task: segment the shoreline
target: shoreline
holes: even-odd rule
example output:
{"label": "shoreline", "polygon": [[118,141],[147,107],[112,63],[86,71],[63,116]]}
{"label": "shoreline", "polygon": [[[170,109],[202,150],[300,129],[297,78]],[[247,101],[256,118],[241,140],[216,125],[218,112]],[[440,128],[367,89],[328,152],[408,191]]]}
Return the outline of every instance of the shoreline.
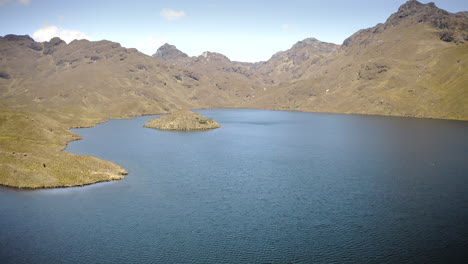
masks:
{"label": "shoreline", "polygon": [[[103,180],[89,183],[73,185],[52,186],[32,187],[21,187],[8,185],[0,184],[0,188],[4,188],[13,190],[24,191],[44,190],[51,189],[60,189],[77,188],[84,187],[96,184],[103,183],[114,182],[119,181],[124,179],[124,177],[120,178],[122,179],[115,179]],[[127,174],[129,173],[125,174],[123,175],[129,175]]]}
{"label": "shoreline", "polygon": [[[438,120],[455,121],[466,122],[468,119],[456,118],[444,118],[424,117],[410,116],[394,115],[378,114],[358,113],[346,112],[348,113],[338,112],[324,112],[312,111],[288,109],[261,108],[239,107],[219,107],[213,108],[207,107],[205,108],[200,108],[190,109],[194,111],[199,110],[231,109],[236,110],[245,109],[271,111],[284,111],[308,113],[327,114],[340,114],[364,116],[388,117],[397,118],[408,118],[421,119]],[[66,127],[66,130],[78,136],[79,137],[68,140],[59,152],[68,153],[80,156],[89,157],[102,160],[93,156],[78,155],[71,152],[65,151],[69,143],[75,141],[82,140],[82,136],[70,130],[72,129],[91,128],[109,121],[113,119],[131,119],[139,117],[159,115],[165,115],[169,114],[168,112],[164,113],[159,112],[155,113],[147,113],[136,115],[125,115],[103,119],[99,119],[95,122],[91,123],[88,125],[79,125]],[[4,188],[19,190],[29,190],[52,189],[83,187],[94,184],[106,182],[116,181],[126,178],[124,177],[130,173],[112,161],[103,160],[102,161],[111,163],[123,169],[126,172],[120,174],[121,178],[109,179],[102,179],[92,182],[52,186],[25,187],[5,184],[0,183],[0,186]]]}

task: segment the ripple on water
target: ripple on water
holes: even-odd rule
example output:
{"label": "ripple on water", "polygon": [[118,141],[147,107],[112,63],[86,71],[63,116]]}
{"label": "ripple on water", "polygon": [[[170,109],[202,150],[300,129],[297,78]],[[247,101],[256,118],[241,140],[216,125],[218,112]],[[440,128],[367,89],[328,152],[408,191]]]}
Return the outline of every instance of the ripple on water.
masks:
{"label": "ripple on water", "polygon": [[33,191],[0,190],[0,226],[9,228],[0,228],[0,262],[5,263],[399,263],[444,263],[462,261],[468,244],[467,209],[468,199],[468,166],[465,161],[468,156],[468,126],[465,122],[272,111],[223,109],[198,111],[224,125],[219,129],[201,133],[179,133],[142,128],[149,116],[128,120],[113,120],[93,128],[74,130],[85,139],[69,143],[68,152],[96,156],[116,162],[130,172],[124,180],[79,188]]}

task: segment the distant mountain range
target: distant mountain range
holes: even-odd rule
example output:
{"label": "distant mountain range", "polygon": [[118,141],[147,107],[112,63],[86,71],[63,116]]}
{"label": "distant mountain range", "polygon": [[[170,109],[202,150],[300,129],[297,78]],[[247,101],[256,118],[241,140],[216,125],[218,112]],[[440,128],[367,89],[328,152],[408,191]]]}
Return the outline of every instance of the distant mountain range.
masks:
{"label": "distant mountain range", "polygon": [[468,18],[465,12],[453,14],[437,8],[433,3],[423,4],[413,0],[406,3],[383,24],[359,31],[344,41],[343,46],[325,43],[312,38],[300,41],[289,50],[278,52],[267,62],[251,63],[232,62],[224,55],[208,51],[197,57],[191,57],[169,44],[163,45],[151,58],[133,49],[125,49],[115,42],[76,40],[68,44],[56,37],[49,42],[39,43],[27,36],[8,35],[0,38],[0,106],[7,109],[33,111],[44,108],[53,110],[85,113],[89,112],[100,117],[155,113],[184,108],[242,107],[327,112],[373,114],[456,119],[468,119],[467,100],[468,72],[466,67],[468,52]]}
{"label": "distant mountain range", "polygon": [[[226,75],[225,81],[216,85],[231,89],[237,85],[228,79],[239,73],[254,83],[249,91],[243,90],[251,107],[308,111],[390,115],[456,119],[468,120],[468,72],[466,67],[468,52],[468,28],[467,11],[453,14],[436,7],[434,3],[422,4],[417,1],[408,1],[384,23],[371,28],[361,30],[345,40],[342,46],[324,42],[311,38],[300,41],[287,51],[277,52],[269,61],[256,63],[246,63],[232,62],[223,55],[207,52],[197,57],[189,57],[174,46],[167,44],[161,47],[153,56],[181,67],[186,67],[206,75],[213,73]],[[236,73],[227,77],[226,73]],[[265,89],[256,89],[259,85]]]}
{"label": "distant mountain range", "polygon": [[[199,56],[191,57],[169,44],[161,46],[152,57],[110,41],[75,40],[68,44],[58,38],[54,38],[47,42],[36,42],[28,36],[8,35],[0,38],[0,136],[4,143],[0,145],[0,184],[18,186],[22,184],[13,182],[21,174],[28,180],[33,173],[23,168],[33,159],[8,154],[24,147],[24,154],[31,150],[25,142],[35,142],[37,148],[48,154],[29,154],[40,163],[52,155],[63,158],[63,152],[57,152],[70,140],[77,139],[66,128],[93,125],[104,119],[169,112],[180,109],[215,108],[252,108],[322,112],[368,114],[468,120],[468,12],[453,14],[438,8],[432,3],[424,4],[411,0],[404,4],[382,24],[356,32],[340,45],[322,42],[313,38],[300,41],[289,50],[278,52],[265,62],[252,63],[236,62],[219,53],[205,52]],[[65,185],[63,180],[56,180],[54,172],[43,166],[45,177],[52,177],[46,186]],[[98,180],[87,178],[82,184]],[[101,173],[103,181],[110,174]],[[50,143],[57,145],[52,152]],[[42,122],[31,123],[31,118]],[[19,124],[32,130],[19,128]],[[71,175],[70,182],[76,182]]]}

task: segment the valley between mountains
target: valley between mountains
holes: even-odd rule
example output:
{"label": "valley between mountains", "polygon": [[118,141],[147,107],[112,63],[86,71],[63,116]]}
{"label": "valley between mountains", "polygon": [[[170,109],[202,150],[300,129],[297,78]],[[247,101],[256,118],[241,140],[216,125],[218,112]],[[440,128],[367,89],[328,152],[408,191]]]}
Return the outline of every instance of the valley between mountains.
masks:
{"label": "valley between mountains", "polygon": [[56,37],[47,42],[37,42],[28,36],[8,35],[0,38],[0,185],[23,188],[45,188],[78,186],[123,178],[127,172],[118,165],[92,157],[76,155],[62,151],[68,142],[80,139],[69,128],[93,126],[110,118],[128,118],[135,115],[163,114],[185,109],[218,108],[252,108],[278,110],[399,116],[446,119],[468,120],[468,12],[452,13],[439,9],[434,3],[424,4],[411,0],[403,5],[383,23],[357,32],[344,41],[341,46],[311,38],[297,42],[291,49],[276,53],[266,62],[248,63],[232,61],[220,53],[207,52],[195,57],[190,57],[172,45],[165,44],[150,57],[135,49],[123,47],[118,43],[105,40],[101,41],[75,40],[68,44]]}

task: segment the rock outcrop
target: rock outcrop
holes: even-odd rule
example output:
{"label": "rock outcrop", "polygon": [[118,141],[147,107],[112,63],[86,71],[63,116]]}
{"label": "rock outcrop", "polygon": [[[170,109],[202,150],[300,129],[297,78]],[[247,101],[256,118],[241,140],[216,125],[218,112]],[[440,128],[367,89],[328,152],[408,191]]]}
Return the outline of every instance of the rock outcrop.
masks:
{"label": "rock outcrop", "polygon": [[177,49],[176,46],[166,43],[158,49],[156,53],[152,55],[152,57],[164,60],[165,61],[174,61],[180,59],[187,58],[188,56],[187,54]]}
{"label": "rock outcrop", "polygon": [[392,28],[399,27],[406,27],[419,24],[424,24],[431,25],[436,30],[440,40],[447,42],[452,42],[457,44],[461,44],[468,40],[468,18],[465,12],[461,12],[453,14],[439,8],[433,3],[423,4],[415,0],[411,0],[399,7],[398,11],[390,16],[385,23],[376,25],[375,27],[360,30],[344,41],[342,46],[346,47],[360,45],[365,45],[376,39],[378,35]]}
{"label": "rock outcrop", "polygon": [[183,110],[164,116],[150,120],[144,127],[151,128],[166,130],[178,130],[182,131],[201,130],[205,130],[217,128],[221,127],[221,125],[212,119],[204,116],[200,114],[192,112],[187,110]]}

